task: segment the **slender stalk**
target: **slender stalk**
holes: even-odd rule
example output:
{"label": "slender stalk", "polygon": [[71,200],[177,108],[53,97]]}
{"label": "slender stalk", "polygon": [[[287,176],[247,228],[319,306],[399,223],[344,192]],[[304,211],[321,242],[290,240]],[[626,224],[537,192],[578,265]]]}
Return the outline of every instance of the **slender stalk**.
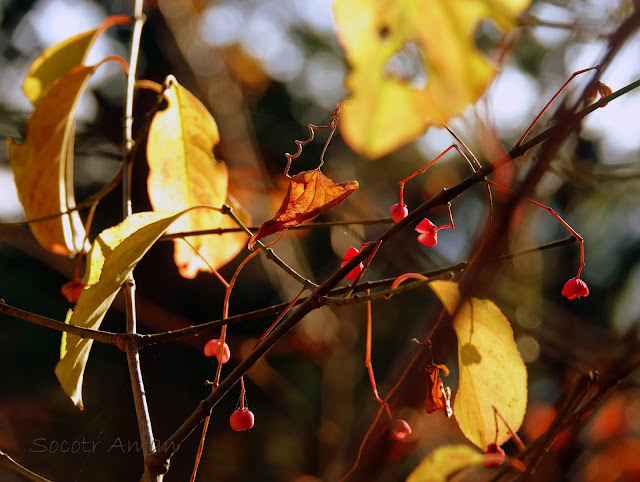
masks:
{"label": "slender stalk", "polygon": [[0,451],[0,465],[4,466],[23,476],[32,481],[37,482],[51,482],[50,480],[40,476],[14,461],[11,457],[1,450]]}
{"label": "slender stalk", "polygon": [[[133,107],[136,73],[142,29],[144,24],[143,0],[136,0],[134,14],[135,19],[131,43],[130,58],[130,67],[127,82],[124,129],[124,138],[125,142],[124,151],[123,182],[122,190],[123,200],[123,215],[125,219],[132,214],[131,191],[131,176],[132,154],[134,150],[134,144],[132,131],[133,123]],[[140,366],[139,349],[133,338],[128,338],[125,348],[130,375],[134,402],[145,463],[145,468],[142,480],[147,482],[161,481],[164,476],[157,474],[151,474],[147,462],[150,456],[155,450],[153,433]],[[123,286],[126,304],[126,322],[128,334],[135,335],[137,331],[135,300],[135,281],[131,273]]]}
{"label": "slender stalk", "polygon": [[[357,220],[343,220],[316,222],[286,228],[289,230],[303,230],[334,227],[339,226],[368,225],[390,224],[394,221],[389,217],[376,218]],[[202,230],[190,231],[167,234],[164,235],[158,240],[165,241],[192,236],[201,235],[216,235],[239,232],[246,232],[246,230],[240,227],[234,228],[217,228]],[[257,231],[261,226],[251,226],[246,228],[252,231]]]}
{"label": "slender stalk", "polygon": [[16,318],[22,319],[26,321],[58,331],[74,335],[84,339],[91,339],[103,343],[119,346],[118,339],[118,335],[114,333],[90,329],[72,325],[20,309],[6,304],[0,299],[0,312]]}

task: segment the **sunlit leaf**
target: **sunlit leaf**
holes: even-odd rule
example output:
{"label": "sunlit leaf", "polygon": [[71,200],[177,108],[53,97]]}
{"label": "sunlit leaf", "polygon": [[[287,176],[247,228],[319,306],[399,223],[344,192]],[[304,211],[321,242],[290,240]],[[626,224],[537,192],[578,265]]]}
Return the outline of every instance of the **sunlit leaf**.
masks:
{"label": "sunlit leaf", "polygon": [[[200,102],[173,78],[169,76],[165,93],[167,108],[156,113],[150,128],[147,149],[147,154],[150,170],[148,181],[148,191],[154,210],[163,211],[182,209],[197,205],[208,205],[220,207],[227,201],[228,173],[224,163],[216,161],[213,155],[213,148],[219,141],[218,129],[214,119]],[[247,237],[243,232],[220,235],[195,236],[184,239],[174,239],[174,259],[181,275],[187,278],[194,278],[198,271],[211,272],[210,265],[216,270],[231,260],[246,246]],[[231,227],[237,227],[228,217],[212,210],[199,210],[191,212],[176,222],[171,228],[171,233]],[[250,223],[248,215],[244,214],[245,222]],[[235,212],[243,212],[237,205]]]}
{"label": "sunlit leaf", "polygon": [[[87,268],[84,279],[85,287],[78,300],[70,320],[70,324],[91,329],[98,329],[106,313],[124,282],[147,251],[176,219],[187,211],[175,214],[148,212],[134,214],[121,223],[104,231],[95,239],[87,260]],[[83,410],[82,385],[84,371],[93,340],[80,338],[69,334],[66,338],[66,351],[56,366],[55,372],[65,392],[79,408]]]}
{"label": "sunlit leaf", "polygon": [[484,458],[483,454],[472,447],[460,444],[458,445],[447,445],[439,447],[432,452],[423,459],[418,466],[414,469],[406,480],[406,482],[446,482],[450,480],[459,472],[469,467],[482,464]]}
{"label": "sunlit leaf", "polygon": [[[74,121],[76,105],[91,76],[103,62],[93,66],[76,66],[51,84],[44,94],[40,97],[38,104],[27,123],[26,141],[21,145],[8,138],[9,157],[14,174],[18,195],[28,219],[34,219],[66,211],[76,206],[73,187],[73,155]],[[75,211],[46,221],[31,223],[30,227],[38,242],[46,249],[57,254],[71,256],[82,250],[85,231],[79,215]]]}
{"label": "sunlit leaf", "polygon": [[325,176],[318,168],[314,170],[301,172],[291,177],[288,191],[282,204],[273,218],[261,225],[258,231],[251,239],[248,248],[252,249],[256,241],[269,235],[300,224],[305,221],[312,220],[320,214],[339,204],[357,189],[359,185],[356,181],[337,184]]}
{"label": "sunlit leaf", "polygon": [[480,97],[495,74],[495,68],[476,47],[474,35],[479,22],[484,19],[492,19],[505,30],[514,27],[517,15],[529,5],[530,0],[401,0],[390,2],[383,0],[337,0],[334,9],[339,38],[343,46],[350,69],[344,84],[351,93],[340,113],[340,126],[342,135],[353,150],[370,158],[379,157],[416,138],[430,125],[439,124],[461,114],[464,109]]}
{"label": "sunlit leaf", "polygon": [[22,89],[26,97],[36,106],[46,89],[57,79],[74,67],[84,63],[89,50],[99,35],[105,30],[114,25],[131,23],[131,18],[126,15],[115,15],[106,18],[98,28],[78,34],[48,48],[39,55],[31,65],[22,85]]}
{"label": "sunlit leaf", "polygon": [[[460,307],[461,299],[457,283],[446,281],[435,281],[429,284],[452,317],[457,312],[453,324],[458,340],[459,385],[454,404],[454,414],[462,432],[470,441],[485,451],[490,443],[501,445],[511,437],[511,433],[502,419],[516,432],[521,426],[526,409],[527,399],[527,374],[525,365],[517,349],[510,324],[497,306],[491,301],[474,298],[466,299]],[[498,433],[496,441],[496,423],[498,428]]]}

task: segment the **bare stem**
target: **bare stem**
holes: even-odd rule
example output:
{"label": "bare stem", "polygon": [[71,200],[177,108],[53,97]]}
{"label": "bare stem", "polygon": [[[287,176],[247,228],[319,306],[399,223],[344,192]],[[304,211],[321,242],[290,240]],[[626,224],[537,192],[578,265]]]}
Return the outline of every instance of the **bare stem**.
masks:
{"label": "bare stem", "polygon": [[103,331],[90,329],[72,325],[20,309],[6,304],[0,299],[0,312],[23,320],[61,332],[66,332],[69,334],[75,335],[83,339],[91,339],[99,342],[118,346],[118,335],[114,333]]}
{"label": "bare stem", "polygon": [[1,450],[0,451],[0,465],[4,466],[23,476],[32,481],[37,482],[51,482],[50,480],[40,476],[14,461],[11,457]]}

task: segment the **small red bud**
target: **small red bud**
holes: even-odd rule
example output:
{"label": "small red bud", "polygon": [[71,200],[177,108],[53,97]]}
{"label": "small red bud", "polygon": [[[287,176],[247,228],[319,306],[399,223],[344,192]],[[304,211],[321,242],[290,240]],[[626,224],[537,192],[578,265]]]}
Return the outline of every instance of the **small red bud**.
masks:
{"label": "small red bud", "polygon": [[418,241],[422,244],[426,246],[433,246],[437,244],[437,228],[428,218],[424,218],[416,227],[415,229],[418,233],[422,233],[418,237]]}
{"label": "small red bud", "polygon": [[485,452],[487,456],[485,462],[483,462],[484,467],[489,468],[495,468],[499,467],[503,464],[505,457],[505,452],[501,447],[494,443],[491,443],[487,448]]}
{"label": "small red bud", "polygon": [[[352,259],[359,254],[359,250],[351,246],[342,257],[343,261],[340,266],[343,267]],[[355,280],[360,274],[364,269],[363,263],[358,263],[360,264],[347,274],[346,279],[351,280]]]}
{"label": "small red bud", "polygon": [[70,303],[76,303],[85,285],[80,278],[76,278],[64,284],[61,288],[61,292]]}
{"label": "small red bud", "polygon": [[[205,344],[204,348],[204,352],[205,356],[210,357],[219,357],[220,351],[220,343],[218,339],[213,339]],[[228,345],[224,342],[221,359],[221,363],[224,364],[228,362],[230,358],[230,350]]]}
{"label": "small red bud", "polygon": [[405,420],[401,419],[394,419],[389,422],[388,427],[388,435],[390,439],[395,440],[402,440],[412,433],[412,431],[409,425]]}
{"label": "small red bud", "polygon": [[254,424],[254,415],[251,411],[246,408],[242,408],[233,412],[230,417],[230,424],[231,428],[235,431],[242,431],[247,430],[252,428]]}
{"label": "small red bud", "polygon": [[408,207],[404,204],[397,203],[392,205],[390,209],[391,216],[394,223],[397,223],[403,219],[408,215]]}
{"label": "small red bud", "polygon": [[575,298],[585,297],[589,295],[589,290],[585,282],[578,278],[572,278],[565,283],[562,289],[562,296],[570,300],[577,299]]}

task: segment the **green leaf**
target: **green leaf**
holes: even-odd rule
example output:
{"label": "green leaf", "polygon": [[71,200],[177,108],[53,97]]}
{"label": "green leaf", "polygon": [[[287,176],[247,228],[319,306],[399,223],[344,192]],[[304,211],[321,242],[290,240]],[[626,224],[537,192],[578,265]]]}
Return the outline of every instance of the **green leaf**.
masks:
{"label": "green leaf", "polygon": [[[462,302],[457,283],[448,281],[435,281],[429,284],[452,317],[457,312],[452,324],[458,339],[459,385],[454,404],[454,414],[462,432],[470,441],[485,451],[490,443],[501,445],[511,437],[511,433],[502,419],[504,419],[513,431],[517,431],[521,426],[526,409],[527,399],[527,374],[525,365],[516,346],[509,322],[496,305],[491,301],[471,298]],[[496,423],[499,431],[496,439]],[[494,407],[498,411],[499,417],[495,412]]]}
{"label": "green leaf", "polygon": [[83,64],[91,47],[99,35],[105,30],[111,26],[119,24],[127,24],[132,21],[128,15],[115,15],[106,18],[98,28],[73,36],[48,48],[39,55],[31,65],[22,85],[22,89],[26,97],[36,106],[47,89],[53,82],[74,67]]}
{"label": "green leaf", "polygon": [[[99,328],[104,317],[121,287],[142,257],[174,221],[189,210],[186,210],[175,214],[148,212],[134,214],[118,225],[105,230],[95,239],[88,257],[84,281],[86,285],[77,302],[69,324],[95,330]],[[89,339],[82,339],[74,335],[67,335],[66,340],[66,352],[56,366],[55,372],[64,391],[81,410],[83,409],[82,386],[84,371],[93,341]]]}
{"label": "green leaf", "polygon": [[439,447],[432,452],[423,459],[418,466],[414,469],[406,480],[406,482],[447,482],[460,471],[472,466],[481,464],[485,457],[475,449],[467,445],[457,444],[459,445],[447,445]]}

